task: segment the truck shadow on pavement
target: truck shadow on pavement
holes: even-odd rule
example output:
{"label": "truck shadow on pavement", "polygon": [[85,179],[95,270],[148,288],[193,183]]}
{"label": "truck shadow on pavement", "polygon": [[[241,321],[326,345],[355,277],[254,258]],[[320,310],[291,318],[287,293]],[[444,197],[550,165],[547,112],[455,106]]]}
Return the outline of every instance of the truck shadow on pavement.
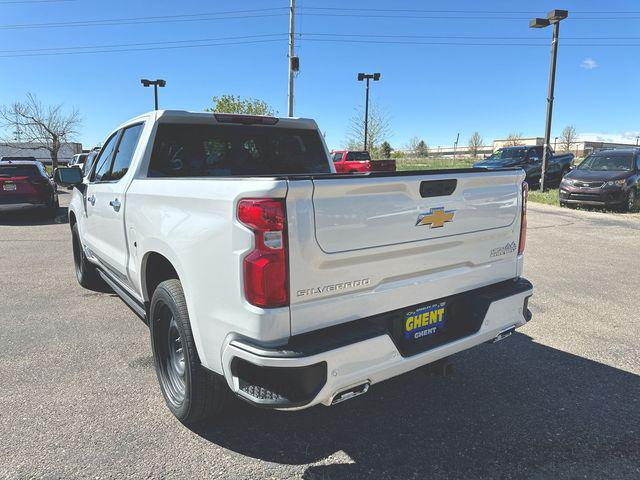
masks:
{"label": "truck shadow on pavement", "polygon": [[373,386],[367,395],[330,408],[318,407],[299,412],[282,412],[261,410],[241,404],[234,405],[235,413],[197,432],[201,437],[240,454],[270,462],[308,466],[303,476],[308,479],[363,478],[468,478],[524,477],[551,478],[561,476],[599,478],[637,478],[640,474],[640,376],[536,343],[528,336],[518,333],[496,345],[484,345],[456,356],[451,360],[457,369],[451,377],[431,377],[419,371]]}
{"label": "truck shadow on pavement", "polygon": [[[0,226],[38,226],[58,224],[64,224],[68,223],[68,211],[67,207],[58,207],[55,213],[53,213],[38,209],[36,210],[29,210],[10,212],[0,212]],[[68,194],[65,192],[59,191],[60,196]]]}

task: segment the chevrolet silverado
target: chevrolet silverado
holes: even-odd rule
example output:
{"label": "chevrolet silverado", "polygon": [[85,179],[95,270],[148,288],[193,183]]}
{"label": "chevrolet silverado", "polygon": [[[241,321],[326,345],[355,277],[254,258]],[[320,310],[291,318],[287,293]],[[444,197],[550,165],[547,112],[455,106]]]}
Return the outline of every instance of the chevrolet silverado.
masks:
{"label": "chevrolet silverado", "polygon": [[337,174],[315,121],[306,119],[157,110],[130,120],[111,132],[86,178],[77,168],[59,168],[54,176],[61,185],[74,185],[69,215],[76,276],[82,287],[99,290],[106,284],[148,325],[159,385],[170,411],[185,424],[193,424],[219,412],[232,393],[253,405],[287,410],[334,404],[367,392],[370,385],[437,361],[471,347],[505,338],[532,317],[527,305],[533,287],[522,275],[526,230],[526,185],[522,169],[474,169]]}

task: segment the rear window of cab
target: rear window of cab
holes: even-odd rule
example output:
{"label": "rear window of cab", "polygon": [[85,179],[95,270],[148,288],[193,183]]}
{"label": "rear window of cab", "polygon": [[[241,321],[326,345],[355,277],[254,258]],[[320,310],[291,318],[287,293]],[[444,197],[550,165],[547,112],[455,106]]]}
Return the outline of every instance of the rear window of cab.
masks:
{"label": "rear window of cab", "polygon": [[158,125],[154,143],[147,177],[203,177],[252,176],[282,174],[305,174],[330,173],[329,163],[324,146],[316,130],[275,127],[269,126],[166,123]]}

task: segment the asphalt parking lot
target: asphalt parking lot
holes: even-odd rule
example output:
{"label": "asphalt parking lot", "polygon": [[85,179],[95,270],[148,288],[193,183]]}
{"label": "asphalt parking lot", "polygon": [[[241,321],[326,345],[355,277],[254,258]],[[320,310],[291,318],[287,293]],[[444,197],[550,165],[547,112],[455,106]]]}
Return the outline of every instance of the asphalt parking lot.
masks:
{"label": "asphalt parking lot", "polygon": [[[331,479],[380,478],[594,478],[603,479],[640,478],[640,216],[576,211],[531,204],[525,275],[534,283],[533,320],[512,337],[495,345],[484,345],[453,357],[454,375],[434,378],[418,371],[373,387],[365,396],[331,408],[319,407],[296,413],[265,411],[238,404],[227,417],[194,433],[174,419],[164,405],[153,370],[147,327],[114,295],[88,292],[78,287],[73,270],[69,231],[62,208],[58,219],[0,217],[0,478],[108,478],[203,477],[248,479],[279,478]],[[67,205],[70,194],[61,195],[61,205]]]}

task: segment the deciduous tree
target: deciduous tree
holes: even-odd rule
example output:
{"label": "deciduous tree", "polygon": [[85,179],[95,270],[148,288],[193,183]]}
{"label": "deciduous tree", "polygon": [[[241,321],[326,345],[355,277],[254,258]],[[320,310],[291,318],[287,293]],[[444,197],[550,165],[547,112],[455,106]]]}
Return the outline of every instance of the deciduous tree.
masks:
{"label": "deciduous tree", "polygon": [[569,125],[564,128],[560,137],[560,145],[563,150],[568,152],[576,142],[578,137],[577,132],[574,126]]}
{"label": "deciduous tree", "polygon": [[483,145],[483,139],[481,135],[476,130],[471,136],[468,143],[469,151],[474,158],[477,157],[478,151]]}
{"label": "deciduous tree", "polygon": [[[0,125],[9,132],[0,140],[1,144],[20,149],[41,149],[49,152],[54,170],[58,166],[58,154],[64,144],[75,139],[81,123],[79,112],[74,109],[69,112],[65,112],[62,104],[46,105],[39,101],[35,95],[28,93],[25,102],[18,102],[0,107]],[[11,136],[12,132],[19,132],[20,141],[16,143]]]}
{"label": "deciduous tree", "polygon": [[358,149],[365,147],[365,150],[374,149],[378,148],[383,139],[391,136],[390,115],[375,104],[370,104],[369,113],[367,139],[367,147],[364,146],[364,109],[359,108],[351,118],[349,124],[349,128],[346,142],[350,147],[357,146]]}
{"label": "deciduous tree", "polygon": [[227,95],[215,96],[212,98],[213,106],[205,109],[206,111],[215,112],[241,114],[258,115],[275,116],[277,112],[263,100],[252,98],[242,98],[239,96],[225,94]]}

